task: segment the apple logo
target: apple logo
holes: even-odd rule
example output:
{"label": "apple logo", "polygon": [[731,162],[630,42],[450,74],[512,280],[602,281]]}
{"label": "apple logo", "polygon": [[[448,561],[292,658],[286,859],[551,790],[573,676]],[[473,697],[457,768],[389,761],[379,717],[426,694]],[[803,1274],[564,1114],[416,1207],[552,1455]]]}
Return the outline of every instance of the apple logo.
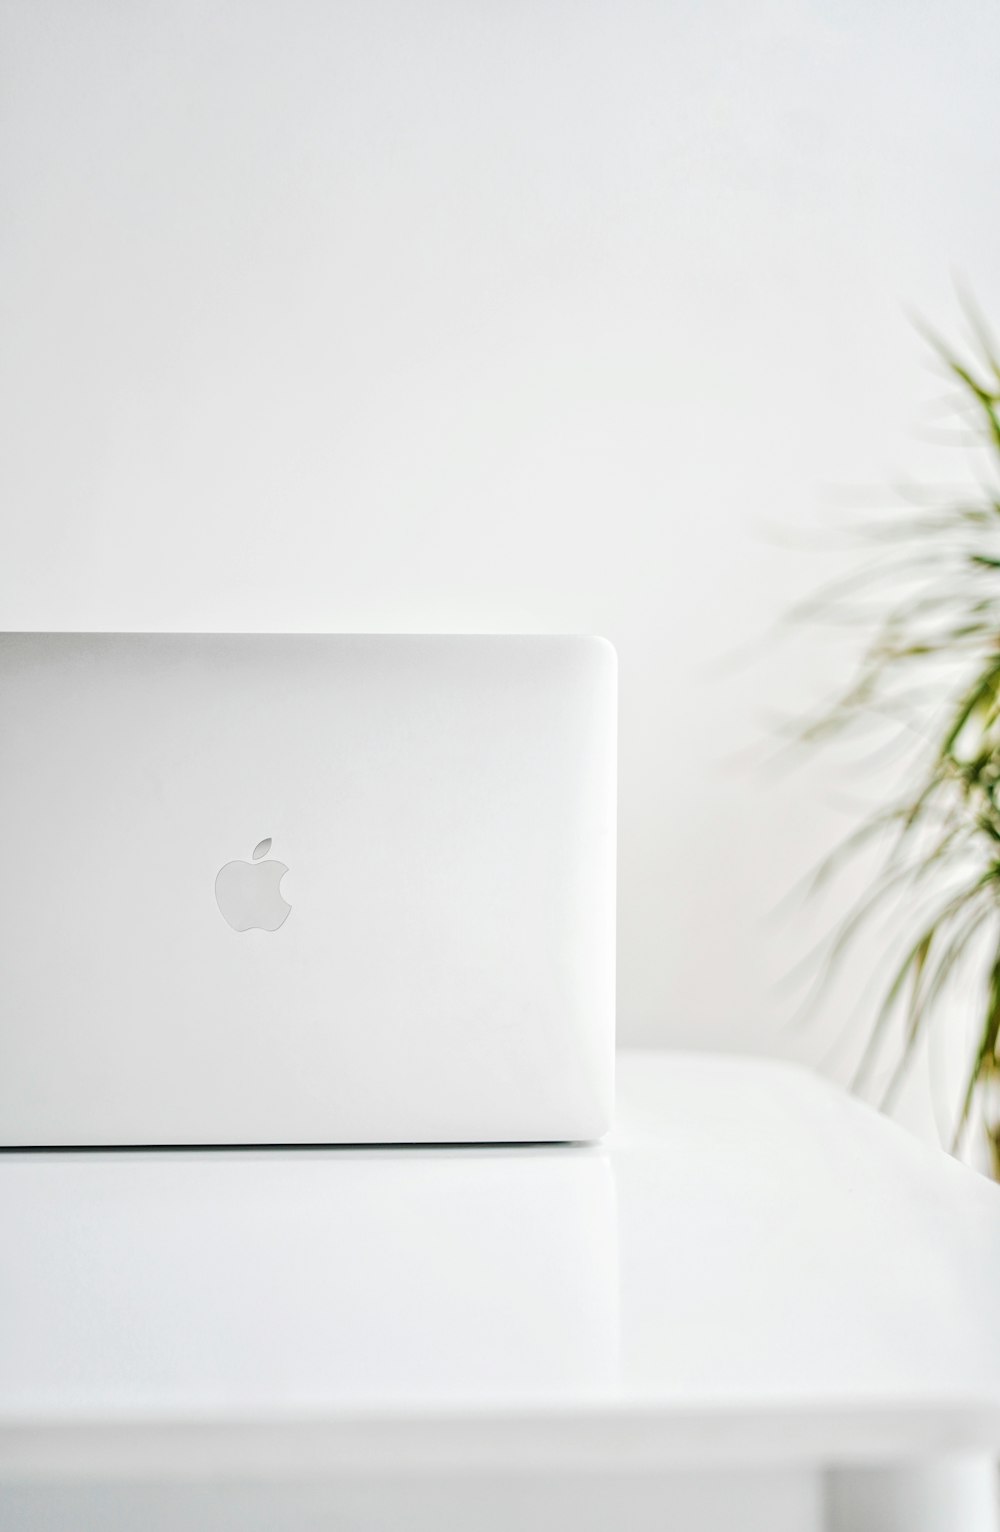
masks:
{"label": "apple logo", "polygon": [[280,883],[288,868],[277,860],[263,860],[271,848],[272,840],[266,837],[255,848],[250,862],[239,860],[230,861],[221,868],[215,880],[215,895],[220,912],[232,928],[240,932],[257,929],[273,932],[282,926],[292,907],[281,895]]}

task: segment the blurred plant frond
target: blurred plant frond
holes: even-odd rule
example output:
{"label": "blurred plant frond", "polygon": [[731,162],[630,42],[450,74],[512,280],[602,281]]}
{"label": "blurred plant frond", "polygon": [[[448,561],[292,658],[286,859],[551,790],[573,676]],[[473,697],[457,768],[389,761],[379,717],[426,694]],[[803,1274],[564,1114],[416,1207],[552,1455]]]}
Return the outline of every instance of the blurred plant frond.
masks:
{"label": "blurred plant frond", "polygon": [[[987,467],[981,483],[971,494],[968,485],[950,492],[906,491],[894,508],[853,513],[851,535],[866,555],[791,611],[792,622],[861,628],[863,639],[854,673],[832,702],[796,724],[797,743],[823,747],[875,725],[907,749],[906,788],[897,800],[870,814],[812,873],[808,888],[821,889],[863,850],[880,858],[880,870],[826,943],[818,964],[820,985],[835,972],[861,932],[892,902],[909,935],[874,1015],[854,1080],[861,1087],[889,1053],[890,1070],[882,1101],[891,1100],[944,996],[961,983],[965,1013],[981,1005],[975,1044],[954,1126],[954,1146],[959,1146],[980,1091],[987,1101],[1000,1075],[1000,549],[1000,361],[986,325],[966,302],[974,339],[968,356],[952,350],[923,325],[919,326],[956,392],[948,404],[965,429],[971,426]],[[987,1121],[995,1165],[1000,1172],[1000,1123]]]}

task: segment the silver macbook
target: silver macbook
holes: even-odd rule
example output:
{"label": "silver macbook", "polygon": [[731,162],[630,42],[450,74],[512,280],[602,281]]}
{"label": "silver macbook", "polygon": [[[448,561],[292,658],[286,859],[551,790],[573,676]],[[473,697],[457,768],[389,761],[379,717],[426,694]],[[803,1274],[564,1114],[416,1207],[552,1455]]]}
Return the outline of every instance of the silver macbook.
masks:
{"label": "silver macbook", "polygon": [[422,1142],[595,1139],[609,1126],[613,1078],[615,911],[616,660],[611,646],[598,638],[6,634],[0,637],[0,781],[4,874],[0,887],[0,1144],[67,1145]]}

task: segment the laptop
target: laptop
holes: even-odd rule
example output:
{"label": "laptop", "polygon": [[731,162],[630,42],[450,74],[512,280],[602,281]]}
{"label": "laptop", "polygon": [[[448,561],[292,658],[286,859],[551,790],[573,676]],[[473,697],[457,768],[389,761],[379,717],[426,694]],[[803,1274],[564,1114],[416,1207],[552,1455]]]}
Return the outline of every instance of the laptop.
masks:
{"label": "laptop", "polygon": [[615,955],[616,659],[608,642],[591,637],[48,634],[0,635],[0,792],[4,869],[0,890],[0,1143],[4,1146],[220,1145],[595,1140],[609,1128],[613,1087]]}

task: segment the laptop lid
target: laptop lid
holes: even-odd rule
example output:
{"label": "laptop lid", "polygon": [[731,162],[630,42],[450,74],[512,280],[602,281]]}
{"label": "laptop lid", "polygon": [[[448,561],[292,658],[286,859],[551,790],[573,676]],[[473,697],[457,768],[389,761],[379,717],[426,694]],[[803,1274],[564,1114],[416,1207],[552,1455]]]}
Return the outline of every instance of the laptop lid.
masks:
{"label": "laptop lid", "polygon": [[608,1127],[612,1090],[614,1007],[616,668],[610,645],[590,637],[464,637],[6,634],[0,638],[0,790],[5,868],[0,893],[0,1144],[61,1145],[481,1141],[597,1138]]}

